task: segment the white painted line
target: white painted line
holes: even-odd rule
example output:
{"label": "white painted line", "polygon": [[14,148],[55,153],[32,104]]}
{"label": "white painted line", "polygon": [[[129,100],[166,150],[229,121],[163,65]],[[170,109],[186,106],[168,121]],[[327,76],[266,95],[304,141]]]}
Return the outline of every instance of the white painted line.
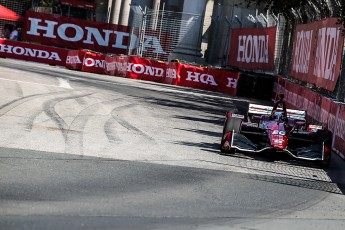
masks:
{"label": "white painted line", "polygon": [[[45,84],[32,82],[28,82],[16,80],[8,79],[4,78],[0,78],[0,80],[6,81],[10,81],[15,82],[27,84],[32,84],[45,86],[52,87],[65,88],[65,87],[54,85]],[[71,87],[70,88],[71,90]]]}
{"label": "white painted line", "polygon": [[63,88],[72,89],[72,88],[69,83],[69,81],[62,78],[57,78],[59,82],[59,86]]}

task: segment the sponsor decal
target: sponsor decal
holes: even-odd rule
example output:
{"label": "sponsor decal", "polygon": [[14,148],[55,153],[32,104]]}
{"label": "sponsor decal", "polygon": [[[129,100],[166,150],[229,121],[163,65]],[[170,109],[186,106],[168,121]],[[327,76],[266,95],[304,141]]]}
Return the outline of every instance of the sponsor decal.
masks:
{"label": "sponsor decal", "polygon": [[316,132],[317,130],[321,130],[322,128],[322,126],[316,125],[308,125],[308,131]]}

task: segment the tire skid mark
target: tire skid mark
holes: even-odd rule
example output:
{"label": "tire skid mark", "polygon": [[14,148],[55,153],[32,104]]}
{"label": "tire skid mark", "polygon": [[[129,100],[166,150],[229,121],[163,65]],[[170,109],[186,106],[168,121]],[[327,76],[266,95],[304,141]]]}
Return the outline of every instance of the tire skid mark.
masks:
{"label": "tire skid mark", "polygon": [[23,95],[23,91],[22,88],[18,82],[15,83],[16,87],[15,92],[17,96],[18,97],[22,98],[24,94]]}
{"label": "tire skid mark", "polygon": [[129,104],[127,105],[126,105],[114,108],[111,113],[113,119],[121,125],[130,131],[132,131],[146,139],[151,141],[154,140],[153,138],[136,127],[131,124],[120,116],[118,113],[131,108],[137,106],[137,104]]}
{"label": "tire skid mark", "polygon": [[24,125],[25,126],[25,130],[28,132],[31,132],[33,127],[33,124],[36,118],[42,113],[44,112],[40,110],[39,110],[37,111],[30,115],[30,116],[27,120]]}
{"label": "tire skid mark", "polygon": [[82,98],[76,98],[75,100],[79,105],[83,106],[87,105],[87,102]]}
{"label": "tire skid mark", "polygon": [[41,97],[49,96],[53,95],[58,94],[68,93],[69,91],[62,90],[64,91],[50,92],[52,93],[35,94],[24,97],[18,98],[11,101],[5,104],[1,105],[0,106],[0,117],[4,116],[7,113],[15,108],[28,101],[31,100]]}
{"label": "tire skid mark", "polygon": [[[30,116],[27,120],[27,122],[25,124],[25,130],[29,132],[31,132],[32,128],[33,128],[33,124],[35,120],[40,114],[44,112],[43,110],[38,110],[40,111],[37,111],[31,115]],[[87,104],[85,100],[81,97],[76,97],[78,98],[72,98],[80,105],[85,105]],[[68,92],[67,90],[66,92]]]}
{"label": "tire skid mark", "polygon": [[[81,111],[79,113],[73,120],[68,128],[67,133],[65,151],[63,152],[68,153],[77,153],[81,155],[83,155],[83,131],[85,128],[86,124],[89,119],[91,113],[97,111],[100,107],[101,104],[108,104],[113,102],[114,101],[124,100],[126,98],[112,98],[114,99],[110,99],[94,103],[85,108]],[[71,132],[73,130],[78,130],[78,132],[73,132],[73,136]]]}
{"label": "tire skid mark", "polygon": [[66,100],[78,98],[87,96],[93,94],[91,93],[86,93],[88,94],[75,95],[66,97],[56,98],[48,101],[43,104],[43,109],[46,115],[56,124],[58,128],[61,132],[64,138],[65,142],[67,142],[68,127],[67,123],[63,120],[55,110],[55,105],[60,102]]}
{"label": "tire skid mark", "polygon": [[110,118],[105,122],[104,127],[104,131],[107,137],[109,142],[120,142],[120,138],[115,133],[114,131],[113,133],[113,129],[112,127],[114,124],[114,120],[112,117]]}

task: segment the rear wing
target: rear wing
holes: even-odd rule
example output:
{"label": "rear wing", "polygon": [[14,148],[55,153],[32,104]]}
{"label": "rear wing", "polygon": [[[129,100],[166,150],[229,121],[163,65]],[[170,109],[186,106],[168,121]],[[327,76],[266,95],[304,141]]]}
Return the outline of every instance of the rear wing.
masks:
{"label": "rear wing", "polygon": [[[272,111],[273,107],[274,106],[268,106],[256,104],[249,104],[248,116],[257,115],[270,115]],[[287,109],[287,114],[288,118],[292,118],[290,119],[305,121],[306,119],[306,111],[300,110]],[[278,108],[277,110],[278,112],[282,112],[283,111],[282,108]]]}

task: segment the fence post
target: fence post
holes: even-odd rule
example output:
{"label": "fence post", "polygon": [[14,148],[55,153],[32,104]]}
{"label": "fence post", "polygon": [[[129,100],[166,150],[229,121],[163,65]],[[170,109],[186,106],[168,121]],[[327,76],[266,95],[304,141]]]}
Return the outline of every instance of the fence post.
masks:
{"label": "fence post", "polygon": [[143,17],[141,25],[139,39],[139,43],[138,45],[139,51],[138,53],[140,57],[142,57],[144,42],[145,33],[146,27],[147,13],[147,9],[145,6],[145,10],[143,12]]}
{"label": "fence post", "polygon": [[223,67],[227,66],[229,57],[229,53],[231,44],[231,39],[232,23],[232,18],[231,21],[226,17],[228,16],[225,16],[226,21],[229,25],[228,31],[227,34],[226,42],[225,47],[225,55],[224,53],[225,59],[223,61]]}

